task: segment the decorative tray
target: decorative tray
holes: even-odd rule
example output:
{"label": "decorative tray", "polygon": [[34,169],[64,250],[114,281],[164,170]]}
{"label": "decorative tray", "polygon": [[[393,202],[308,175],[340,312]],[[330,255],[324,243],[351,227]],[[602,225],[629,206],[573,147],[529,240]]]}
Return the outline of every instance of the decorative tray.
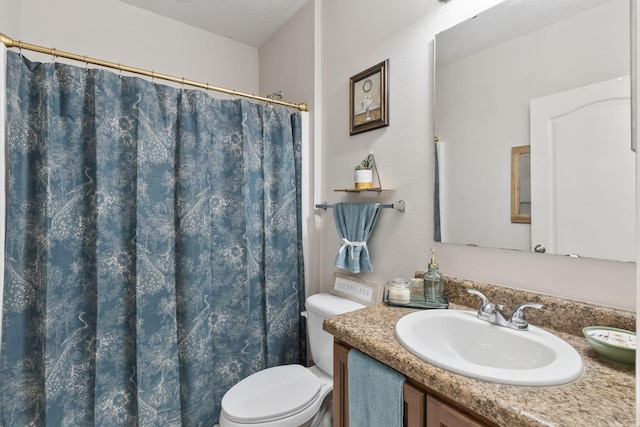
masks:
{"label": "decorative tray", "polygon": [[448,309],[448,301],[445,296],[441,301],[420,301],[412,300],[407,303],[403,303],[399,301],[390,300],[387,293],[385,301],[388,306],[401,307],[411,308],[426,309]]}

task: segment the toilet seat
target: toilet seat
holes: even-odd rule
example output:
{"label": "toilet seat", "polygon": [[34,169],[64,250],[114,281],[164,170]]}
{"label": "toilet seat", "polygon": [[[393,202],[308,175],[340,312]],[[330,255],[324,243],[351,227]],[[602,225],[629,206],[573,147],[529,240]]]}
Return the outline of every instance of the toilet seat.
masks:
{"label": "toilet seat", "polygon": [[[304,412],[322,400],[326,394],[323,388],[323,382],[311,371],[301,365],[284,365],[270,368],[257,372],[242,380],[228,391],[222,399],[222,414],[225,419],[235,424],[249,424],[268,423],[294,417]],[[316,409],[309,412],[309,418],[313,415]]]}

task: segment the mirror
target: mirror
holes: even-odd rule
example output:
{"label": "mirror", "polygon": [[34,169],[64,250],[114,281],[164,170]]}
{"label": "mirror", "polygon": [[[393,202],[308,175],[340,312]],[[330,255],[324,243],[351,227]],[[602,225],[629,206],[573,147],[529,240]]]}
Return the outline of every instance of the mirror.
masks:
{"label": "mirror", "polygon": [[[435,36],[435,120],[437,173],[435,206],[440,206],[435,219],[442,242],[527,251],[545,248],[545,253],[624,261],[635,261],[635,153],[631,151],[630,72],[630,13],[628,0],[562,0],[541,2],[507,0]],[[530,146],[531,214],[528,222],[522,203],[512,209],[512,147]],[[516,156],[519,172],[524,179],[523,156]]]}

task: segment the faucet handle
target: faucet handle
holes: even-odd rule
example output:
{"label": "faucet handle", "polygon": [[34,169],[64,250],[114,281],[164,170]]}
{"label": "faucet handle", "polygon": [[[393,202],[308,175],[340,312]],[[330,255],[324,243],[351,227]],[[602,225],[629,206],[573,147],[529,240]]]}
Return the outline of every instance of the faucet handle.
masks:
{"label": "faucet handle", "polygon": [[476,295],[480,297],[481,299],[480,307],[479,309],[479,313],[490,314],[494,313],[495,311],[495,305],[488,300],[483,294],[476,290],[472,289],[466,289],[468,293]]}
{"label": "faucet handle", "polygon": [[524,309],[528,307],[539,309],[543,308],[543,305],[538,303],[525,302],[525,303],[519,305],[514,311],[511,318],[510,323],[515,326],[520,330],[528,330],[528,322],[525,320]]}

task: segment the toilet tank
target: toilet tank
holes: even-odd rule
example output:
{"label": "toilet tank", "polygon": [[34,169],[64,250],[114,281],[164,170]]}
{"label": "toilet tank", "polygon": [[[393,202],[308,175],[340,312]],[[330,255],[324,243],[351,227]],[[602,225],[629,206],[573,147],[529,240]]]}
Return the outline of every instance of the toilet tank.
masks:
{"label": "toilet tank", "polygon": [[356,302],[327,293],[320,293],[307,297],[305,306],[307,313],[307,327],[309,344],[312,358],[316,365],[323,371],[332,377],[333,374],[333,336],[323,330],[323,322],[325,318],[352,311],[366,307]]}

